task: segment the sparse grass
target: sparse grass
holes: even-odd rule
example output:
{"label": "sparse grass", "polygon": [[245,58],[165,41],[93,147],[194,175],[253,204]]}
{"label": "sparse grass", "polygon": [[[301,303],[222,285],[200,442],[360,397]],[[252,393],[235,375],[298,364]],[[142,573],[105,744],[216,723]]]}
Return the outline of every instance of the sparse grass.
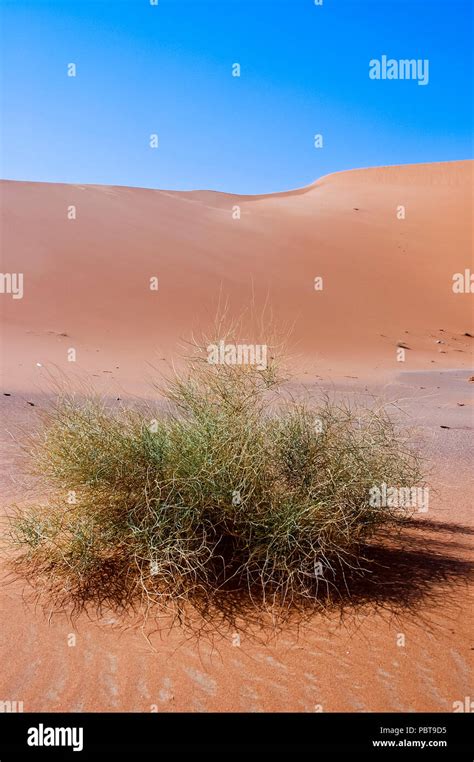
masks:
{"label": "sparse grass", "polygon": [[208,365],[204,348],[189,358],[184,372],[173,376],[163,392],[168,402],[151,409],[113,411],[105,400],[62,395],[30,448],[37,473],[53,491],[47,505],[14,511],[9,538],[18,552],[15,563],[62,600],[133,603],[179,606],[202,601],[209,607],[222,595],[242,594],[259,606],[285,609],[301,601],[316,603],[359,562],[359,546],[383,526],[399,519],[404,511],[369,506],[369,489],[375,484],[420,485],[422,477],[419,461],[384,410],[356,410],[326,398],[307,402],[296,401],[281,389],[281,375],[274,359],[263,372],[252,366]]}

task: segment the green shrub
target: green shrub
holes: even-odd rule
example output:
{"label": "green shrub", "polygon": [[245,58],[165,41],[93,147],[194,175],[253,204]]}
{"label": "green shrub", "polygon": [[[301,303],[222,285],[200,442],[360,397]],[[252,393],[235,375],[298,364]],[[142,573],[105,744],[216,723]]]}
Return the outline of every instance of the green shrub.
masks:
{"label": "green shrub", "polygon": [[422,481],[419,462],[384,410],[352,410],[350,406],[327,399],[300,401],[286,395],[274,360],[264,371],[245,365],[208,365],[204,354],[189,358],[184,373],[174,375],[163,392],[168,404],[157,403],[156,408],[114,411],[105,400],[63,395],[51,411],[31,450],[33,459],[52,496],[47,505],[14,511],[9,536],[18,551],[16,563],[58,595],[83,600],[178,604],[202,600],[211,605],[222,594],[240,593],[259,605],[286,608],[301,600],[316,602],[339,577],[358,565],[359,549],[382,525],[398,520],[406,511],[371,507],[368,493],[373,484],[416,485]]}

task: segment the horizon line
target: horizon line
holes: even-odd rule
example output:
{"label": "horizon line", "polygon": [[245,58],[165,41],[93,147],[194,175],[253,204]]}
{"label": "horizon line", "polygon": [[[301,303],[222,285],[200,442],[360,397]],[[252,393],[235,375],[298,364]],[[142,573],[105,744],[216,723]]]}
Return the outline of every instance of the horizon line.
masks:
{"label": "horizon line", "polygon": [[177,189],[157,188],[149,186],[144,186],[82,182],[68,182],[49,180],[28,180],[13,178],[1,177],[0,182],[12,182],[33,184],[64,185],[76,187],[97,187],[142,190],[154,192],[174,194],[209,193],[245,198],[262,198],[281,195],[293,195],[306,192],[324,179],[337,175],[346,174],[352,172],[414,167],[423,166],[432,166],[442,164],[449,164],[474,162],[474,158],[466,158],[464,159],[454,159],[428,162],[424,161],[418,162],[411,162],[404,164],[372,165],[333,171],[322,175],[305,185],[285,190],[260,193],[237,193],[209,188]]}

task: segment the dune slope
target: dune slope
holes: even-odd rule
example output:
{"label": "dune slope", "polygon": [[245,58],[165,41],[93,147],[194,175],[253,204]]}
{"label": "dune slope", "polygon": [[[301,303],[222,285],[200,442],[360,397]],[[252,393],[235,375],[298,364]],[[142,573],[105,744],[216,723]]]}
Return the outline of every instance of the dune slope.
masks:
{"label": "dune slope", "polygon": [[[24,273],[23,299],[2,293],[4,387],[28,387],[38,379],[38,361],[45,368],[50,362],[68,370],[67,349],[76,348],[77,367],[98,375],[105,371],[128,387],[136,387],[149,365],[175,349],[180,339],[212,322],[219,300],[227,299],[236,315],[254,298],[257,309],[267,301],[283,328],[293,325],[291,348],[315,369],[345,373],[401,368],[396,356],[397,341],[409,345],[403,369],[469,367],[470,295],[452,293],[452,275],[472,266],[472,161],[355,170],[327,176],[304,189],[266,196],[237,196],[209,191],[171,192],[119,187],[2,181],[1,186],[2,273]],[[159,291],[149,290],[150,278],[159,277]],[[314,290],[314,278],[323,277],[323,290]]]}

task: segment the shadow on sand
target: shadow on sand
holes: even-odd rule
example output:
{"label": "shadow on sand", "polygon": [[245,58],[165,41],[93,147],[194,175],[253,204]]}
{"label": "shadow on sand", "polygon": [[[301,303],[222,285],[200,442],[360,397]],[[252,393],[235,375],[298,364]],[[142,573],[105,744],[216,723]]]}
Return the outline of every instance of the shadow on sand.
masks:
{"label": "shadow on sand", "polygon": [[474,578],[474,564],[469,558],[468,536],[474,535],[474,530],[466,526],[423,519],[411,519],[403,521],[403,526],[368,545],[361,546],[357,567],[334,570],[330,576],[322,576],[313,585],[313,596],[281,601],[281,590],[272,598],[263,599],[256,589],[223,583],[218,591],[203,590],[184,602],[162,596],[144,601],[128,568],[121,568],[112,560],[103,563],[93,576],[89,575],[80,588],[66,589],[61,585],[43,587],[44,580],[36,577],[34,567],[19,559],[8,576],[10,582],[26,579],[29,584],[24,595],[25,601],[47,606],[49,613],[66,614],[78,627],[80,615],[96,621],[112,614],[119,617],[119,627],[125,629],[141,627],[147,637],[177,627],[182,628],[186,639],[190,637],[214,639],[216,635],[228,637],[231,632],[243,633],[252,640],[267,642],[280,632],[297,631],[302,625],[315,624],[319,617],[338,617],[342,620],[350,620],[362,611],[417,622],[425,628],[426,624],[421,611],[440,609],[444,617],[451,606],[460,606],[458,593]]}

